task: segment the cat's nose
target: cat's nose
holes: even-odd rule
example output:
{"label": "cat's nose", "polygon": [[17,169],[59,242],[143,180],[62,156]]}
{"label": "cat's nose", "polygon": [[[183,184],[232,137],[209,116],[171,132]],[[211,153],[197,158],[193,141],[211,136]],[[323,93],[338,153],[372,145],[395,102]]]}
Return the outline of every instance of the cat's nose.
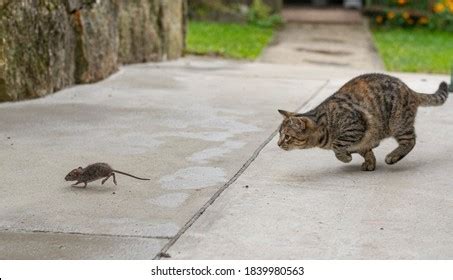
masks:
{"label": "cat's nose", "polygon": [[280,148],[286,151],[288,150],[288,146],[286,145],[279,145]]}

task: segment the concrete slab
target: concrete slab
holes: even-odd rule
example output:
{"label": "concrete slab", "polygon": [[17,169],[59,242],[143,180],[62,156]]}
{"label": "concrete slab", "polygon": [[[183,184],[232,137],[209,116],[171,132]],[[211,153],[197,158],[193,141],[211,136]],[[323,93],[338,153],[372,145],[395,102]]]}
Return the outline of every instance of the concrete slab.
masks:
{"label": "concrete slab", "polygon": [[[170,249],[168,253],[175,259],[449,259],[453,258],[453,190],[449,172],[453,167],[450,156],[453,151],[453,110],[453,98],[442,107],[420,108],[417,122],[418,142],[414,150],[403,160],[395,166],[389,166],[384,163],[384,156],[397,145],[392,141],[386,141],[375,151],[378,163],[376,172],[360,172],[361,157],[355,155],[352,163],[344,164],[336,160],[332,152],[317,149],[286,152],[277,147],[277,139],[273,139],[235,183],[228,187],[219,197]],[[414,89],[423,92],[434,92],[441,80],[447,80],[447,76],[398,75]],[[327,87],[301,111],[307,110],[319,103],[348,79],[331,79]]]}
{"label": "concrete slab", "polygon": [[127,237],[72,234],[58,233],[30,232],[12,232],[4,231],[0,233],[0,259],[4,260],[17,259],[47,259],[51,260],[58,259],[86,260],[97,259],[152,259],[156,252],[169,240],[161,239],[134,237]]}
{"label": "concrete slab", "polygon": [[[42,99],[16,103],[0,103],[0,179],[0,229],[2,236],[0,258],[83,258],[83,250],[63,254],[58,247],[48,245],[56,240],[66,248],[90,248],[86,258],[147,258],[157,254],[167,240],[175,236],[192,216],[240,169],[261,143],[267,139],[280,121],[276,109],[281,107],[295,109],[308,99],[325,83],[321,80],[297,79],[276,75],[273,65],[250,66],[237,62],[181,60],[177,62],[157,64],[134,65],[122,68],[119,73],[100,83],[72,87]],[[100,181],[92,183],[85,189],[71,187],[63,178],[71,169],[100,161],[108,162],[115,168],[138,176],[149,177],[152,181],[141,181],[118,175],[118,187],[110,181],[101,187]],[[137,246],[144,248],[135,252]]]}

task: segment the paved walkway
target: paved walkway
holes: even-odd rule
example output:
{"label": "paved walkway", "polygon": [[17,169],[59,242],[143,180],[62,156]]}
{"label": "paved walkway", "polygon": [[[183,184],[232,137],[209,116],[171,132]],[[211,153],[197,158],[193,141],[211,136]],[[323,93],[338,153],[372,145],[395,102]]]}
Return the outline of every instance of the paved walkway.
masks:
{"label": "paved walkway", "polygon": [[321,9],[299,8],[286,8],[283,13],[287,23],[284,27],[276,36],[273,43],[264,51],[260,59],[261,62],[290,64],[295,64],[307,67],[315,65],[320,66],[338,66],[347,68],[364,69],[371,71],[383,70],[383,65],[374,47],[371,35],[366,25],[364,20],[358,11],[353,10],[335,9]]}
{"label": "paved walkway", "polygon": [[[389,141],[377,150],[378,166],[375,173],[359,172],[360,159],[348,165],[338,162],[331,153],[319,150],[284,152],[276,147],[275,131],[281,119],[276,109],[305,110],[315,105],[349,79],[363,71],[349,68],[246,63],[217,60],[194,60],[190,58],[174,62],[128,66],[112,77],[99,83],[66,89],[45,98],[23,102],[0,104],[0,179],[0,259],[147,259],[156,257],[162,250],[175,258],[339,258],[351,259],[374,258],[453,258],[453,220],[451,179],[447,172],[453,168],[449,155],[453,150],[452,99],[444,107],[420,109],[418,120],[418,143],[414,151],[396,167],[383,164],[383,156],[395,145]],[[73,188],[62,179],[71,168],[105,160],[118,169],[141,176],[151,177],[152,181],[141,181],[118,175],[118,184],[94,182],[85,189]],[[400,75],[415,90],[433,92],[446,76]]]}

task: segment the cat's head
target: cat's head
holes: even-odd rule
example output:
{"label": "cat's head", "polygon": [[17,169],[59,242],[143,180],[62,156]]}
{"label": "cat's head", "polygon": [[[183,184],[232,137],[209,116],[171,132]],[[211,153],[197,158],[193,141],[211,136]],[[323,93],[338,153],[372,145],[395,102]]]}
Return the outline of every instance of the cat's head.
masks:
{"label": "cat's head", "polygon": [[308,117],[302,116],[295,113],[289,112],[282,110],[277,110],[284,118],[282,123],[279,128],[280,138],[279,136],[278,146],[284,150],[288,151],[294,149],[305,149],[315,147],[317,142],[316,140],[317,130],[316,124],[313,120]]}

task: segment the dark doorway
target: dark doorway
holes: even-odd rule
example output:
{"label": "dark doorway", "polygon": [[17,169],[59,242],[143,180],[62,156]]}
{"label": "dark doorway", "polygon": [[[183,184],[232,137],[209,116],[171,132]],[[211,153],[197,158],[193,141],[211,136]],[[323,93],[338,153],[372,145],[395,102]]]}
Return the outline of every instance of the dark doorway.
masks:
{"label": "dark doorway", "polygon": [[[284,0],[284,4],[287,5],[301,5],[308,6],[313,5],[313,0]],[[338,6],[343,4],[343,0],[329,0],[325,1],[327,2],[329,6]]]}

